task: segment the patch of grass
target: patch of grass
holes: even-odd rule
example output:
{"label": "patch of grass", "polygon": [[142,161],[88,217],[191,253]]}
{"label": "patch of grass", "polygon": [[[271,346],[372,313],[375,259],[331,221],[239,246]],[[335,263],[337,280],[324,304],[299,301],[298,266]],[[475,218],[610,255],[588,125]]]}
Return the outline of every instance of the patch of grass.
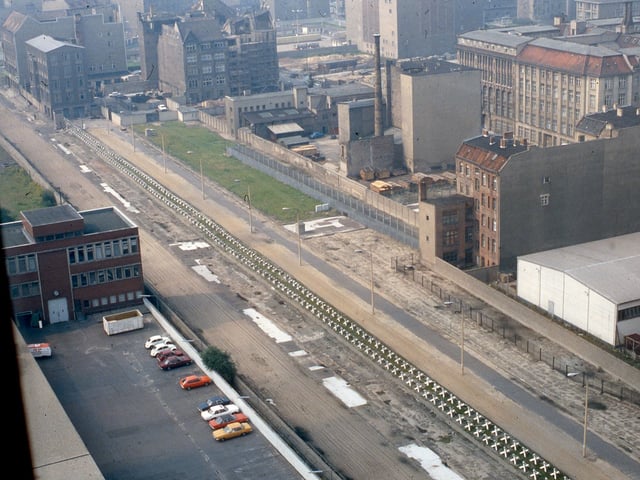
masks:
{"label": "patch of grass", "polygon": [[306,220],[338,215],[335,210],[316,213],[315,206],[321,202],[255,169],[248,167],[237,159],[226,155],[226,148],[232,143],[217,134],[199,125],[187,125],[181,122],[176,121],[159,124],[135,126],[136,132],[143,136],[145,128],[153,127],[158,135],[146,138],[160,149],[164,143],[165,152],[183,162],[196,172],[202,171],[206,177],[245,201],[250,197],[252,207],[275,219],[280,222],[287,223],[295,222],[298,215],[301,220]]}
{"label": "patch of grass", "polygon": [[[55,198],[54,193],[33,182],[28,173],[16,164],[0,167],[0,188],[1,196],[0,221],[5,222],[16,221],[19,217],[20,211],[27,211],[45,207],[55,205]],[[10,158],[4,150],[0,149],[1,163],[6,163],[4,158]]]}

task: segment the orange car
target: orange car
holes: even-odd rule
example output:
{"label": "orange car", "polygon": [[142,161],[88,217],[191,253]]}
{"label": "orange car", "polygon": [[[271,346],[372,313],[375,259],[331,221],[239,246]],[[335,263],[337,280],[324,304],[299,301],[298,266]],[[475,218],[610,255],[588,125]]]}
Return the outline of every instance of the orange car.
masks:
{"label": "orange car", "polygon": [[181,378],[180,377],[179,384],[182,389],[189,390],[200,387],[206,386],[212,383],[212,380],[208,376],[204,375],[189,375]]}

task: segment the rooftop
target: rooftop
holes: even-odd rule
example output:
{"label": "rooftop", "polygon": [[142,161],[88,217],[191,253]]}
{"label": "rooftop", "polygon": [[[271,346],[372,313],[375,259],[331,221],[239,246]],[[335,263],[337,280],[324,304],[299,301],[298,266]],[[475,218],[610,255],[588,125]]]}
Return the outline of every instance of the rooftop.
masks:
{"label": "rooftop", "polygon": [[518,259],[532,262],[550,269],[561,271],[592,289],[604,297],[617,304],[638,300],[640,289],[640,232],[536,253],[518,257]]}
{"label": "rooftop", "polygon": [[[83,235],[134,227],[137,226],[114,206],[78,212],[70,204],[63,205],[22,212],[25,219],[35,226],[40,226],[65,222],[73,220],[84,219]],[[5,248],[35,243],[25,232],[23,222],[16,221],[0,224],[0,230]]]}

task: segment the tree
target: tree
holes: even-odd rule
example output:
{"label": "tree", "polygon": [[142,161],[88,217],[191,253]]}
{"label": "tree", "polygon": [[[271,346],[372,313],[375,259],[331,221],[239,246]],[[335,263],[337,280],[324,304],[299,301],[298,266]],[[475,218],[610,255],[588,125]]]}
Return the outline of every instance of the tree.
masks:
{"label": "tree", "polygon": [[217,372],[221,376],[230,384],[233,385],[234,383],[237,371],[234,363],[229,354],[215,347],[211,346],[204,351],[200,355],[206,367]]}

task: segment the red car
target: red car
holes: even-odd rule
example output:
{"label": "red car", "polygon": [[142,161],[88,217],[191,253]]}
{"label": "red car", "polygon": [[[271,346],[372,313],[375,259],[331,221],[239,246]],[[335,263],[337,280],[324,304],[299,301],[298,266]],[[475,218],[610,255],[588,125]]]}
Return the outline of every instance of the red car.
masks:
{"label": "red car", "polygon": [[182,389],[186,390],[190,390],[193,388],[197,388],[209,385],[213,382],[208,376],[204,375],[187,375],[189,376],[183,377],[179,380],[179,384]]}
{"label": "red car", "polygon": [[158,362],[158,366],[163,370],[168,370],[184,366],[191,365],[192,359],[186,355],[173,355],[165,357],[164,359]]}
{"label": "red car", "polygon": [[224,427],[231,423],[236,422],[244,423],[249,422],[249,418],[243,413],[240,412],[235,414],[229,414],[220,416],[209,421],[208,423],[212,430],[216,430]]}
{"label": "red car", "polygon": [[160,353],[158,353],[155,357],[158,362],[160,362],[172,356],[187,356],[183,351],[179,350],[170,350],[168,351],[164,351]]}

